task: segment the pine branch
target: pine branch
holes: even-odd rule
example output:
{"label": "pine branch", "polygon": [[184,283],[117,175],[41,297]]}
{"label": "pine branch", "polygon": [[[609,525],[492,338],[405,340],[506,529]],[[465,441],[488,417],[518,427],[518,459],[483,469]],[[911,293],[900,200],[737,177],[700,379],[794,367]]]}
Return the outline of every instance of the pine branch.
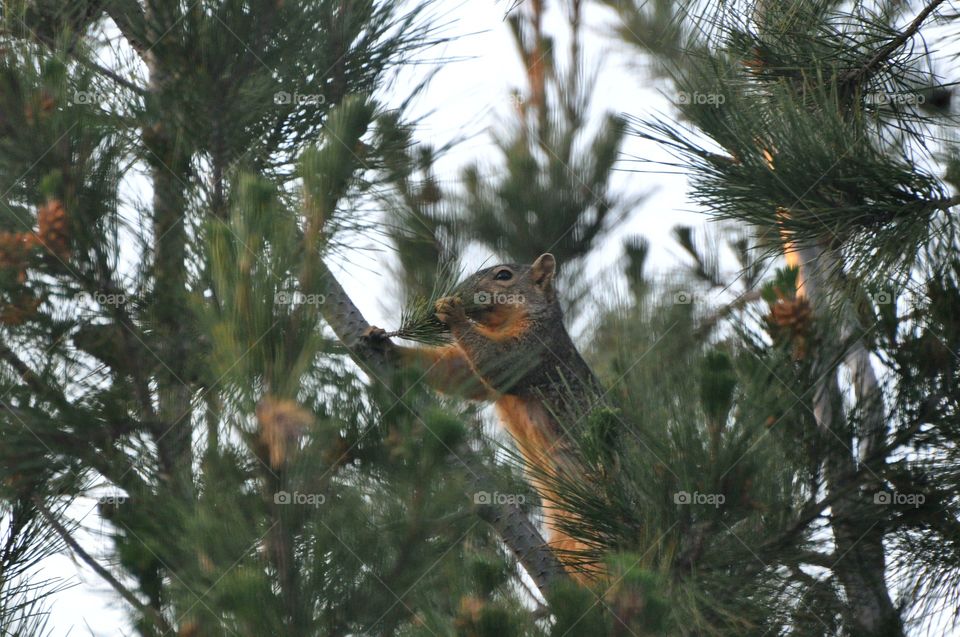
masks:
{"label": "pine branch", "polygon": [[119,85],[141,96],[146,96],[147,92],[143,88],[121,76],[117,73],[103,66],[80,56],[72,56],[78,63],[113,81]]}
{"label": "pine branch", "polygon": [[146,616],[150,618],[163,634],[176,634],[176,632],[157,609],[143,603],[131,590],[126,587],[84,550],[66,528],[60,524],[39,497],[33,497],[34,505],[45,520],[73,551],[79,557],[119,593],[122,597]]}
{"label": "pine branch", "polygon": [[144,22],[144,13],[137,0],[110,0],[105,8],[106,12],[116,25],[133,50],[143,59],[145,58],[148,48],[145,44],[136,34],[135,24]]}
{"label": "pine branch", "polygon": [[24,382],[40,394],[46,394],[50,390],[47,386],[33,370],[23,361],[5,344],[0,343],[0,358],[16,371]]}
{"label": "pine branch", "polygon": [[[792,526],[778,537],[765,543],[760,550],[771,549],[786,546],[796,534],[800,532],[821,515],[824,510],[834,504],[838,499],[847,495],[854,489],[858,488],[865,476],[874,474],[878,461],[884,460],[892,453],[908,442],[912,436],[919,431],[925,420],[918,418],[909,426],[895,434],[889,443],[872,451],[871,455],[863,459],[858,469],[843,477],[844,488],[833,492],[804,508]],[[939,397],[932,397],[929,402],[935,402]]]}
{"label": "pine branch", "polygon": [[922,10],[906,29],[895,38],[879,49],[860,67],[850,72],[841,78],[841,85],[847,85],[857,82],[872,72],[895,51],[901,47],[918,32],[925,19],[945,0],[934,0]]}
{"label": "pine branch", "polygon": [[[157,417],[154,408],[148,379],[143,365],[142,348],[146,347],[145,334],[138,328],[125,304],[115,304],[110,307],[117,324],[121,327],[119,340],[126,353],[130,366],[127,370],[133,379],[135,392],[146,420],[155,421]],[[95,281],[83,276],[77,277],[88,293],[94,294],[98,291],[113,295],[126,293],[113,281],[114,271],[109,265],[110,259],[98,244],[94,249],[98,266]]]}
{"label": "pine branch", "polygon": [[[192,401],[192,387],[183,382],[190,340],[187,327],[190,317],[187,307],[187,284],[188,274],[186,257],[188,204],[187,185],[190,171],[189,158],[191,150],[177,132],[176,117],[184,115],[173,109],[164,109],[158,125],[144,130],[141,135],[152,187],[152,209],[150,213],[154,233],[150,274],[154,282],[151,317],[160,345],[156,355],[166,362],[156,375],[157,410],[164,429],[153,432],[163,470],[186,498],[193,490],[191,429]],[[152,98],[161,102],[172,91],[171,84],[179,70],[155,51],[150,51],[145,60],[149,76],[148,90]],[[156,23],[157,5],[147,2],[147,18]]]}
{"label": "pine branch", "polygon": [[956,195],[952,197],[932,200],[925,202],[927,207],[938,210],[948,210],[953,207],[960,205],[960,195]]}
{"label": "pine branch", "polygon": [[463,277],[462,269],[453,264],[449,264],[439,269],[434,279],[434,285],[429,295],[421,297],[414,298],[407,303],[401,315],[401,325],[396,331],[386,334],[391,338],[395,337],[419,342],[428,345],[442,345],[448,343],[449,329],[435,318],[435,304],[441,298],[456,293],[458,283]]}

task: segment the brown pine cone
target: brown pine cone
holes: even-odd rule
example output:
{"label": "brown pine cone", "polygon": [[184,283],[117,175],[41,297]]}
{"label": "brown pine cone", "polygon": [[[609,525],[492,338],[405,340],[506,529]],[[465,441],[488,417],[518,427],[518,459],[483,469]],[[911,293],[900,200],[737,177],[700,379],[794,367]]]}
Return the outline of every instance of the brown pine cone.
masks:
{"label": "brown pine cone", "polygon": [[279,468],[286,462],[291,451],[313,422],[314,418],[312,414],[292,400],[267,395],[263,397],[256,407],[256,415],[260,430],[260,441],[268,451],[270,465],[275,469]]}
{"label": "brown pine cone", "polygon": [[29,251],[33,246],[33,237],[31,233],[26,233],[0,232],[0,268],[23,268],[26,259]]}
{"label": "brown pine cone", "polygon": [[793,299],[781,299],[771,307],[771,319],[776,326],[783,328],[788,328],[795,332],[800,332],[805,331],[809,324],[811,316],[811,308],[809,303],[804,297]]}
{"label": "brown pine cone", "polygon": [[52,199],[38,209],[38,241],[50,252],[61,259],[69,258],[69,226],[67,213],[61,201],[56,199]]}
{"label": "brown pine cone", "polygon": [[797,298],[781,298],[770,306],[770,312],[768,319],[775,337],[778,335],[793,344],[793,355],[796,360],[801,360],[806,357],[807,344],[812,316],[812,310],[808,301],[803,297]]}

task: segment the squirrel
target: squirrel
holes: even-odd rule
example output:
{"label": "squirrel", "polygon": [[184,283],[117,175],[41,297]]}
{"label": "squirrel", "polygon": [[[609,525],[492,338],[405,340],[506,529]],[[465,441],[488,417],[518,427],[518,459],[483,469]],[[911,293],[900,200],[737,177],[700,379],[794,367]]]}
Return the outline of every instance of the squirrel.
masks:
{"label": "squirrel", "polygon": [[591,576],[585,568],[576,568],[584,559],[576,554],[588,548],[583,542],[564,533],[559,524],[572,515],[557,506],[557,498],[541,477],[563,470],[565,475],[582,475],[564,428],[575,426],[603,395],[600,383],[577,350],[563,324],[563,316],[555,287],[556,259],[547,252],[528,265],[502,264],[481,270],[458,285],[454,295],[437,300],[434,315],[452,333],[453,343],[437,347],[404,347],[393,344],[380,327],[370,327],[364,337],[367,343],[383,352],[389,361],[422,369],[426,382],[438,391],[477,400],[494,402],[497,414],[516,443],[528,468],[529,479],[543,500],[548,542],[579,581],[588,582]]}

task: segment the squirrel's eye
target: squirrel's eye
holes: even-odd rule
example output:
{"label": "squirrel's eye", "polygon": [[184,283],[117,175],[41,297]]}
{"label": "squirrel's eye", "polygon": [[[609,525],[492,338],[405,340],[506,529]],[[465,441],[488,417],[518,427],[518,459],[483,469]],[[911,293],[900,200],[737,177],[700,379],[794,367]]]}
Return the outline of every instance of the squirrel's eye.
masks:
{"label": "squirrel's eye", "polygon": [[512,271],[506,270],[501,270],[495,274],[494,279],[500,281],[506,281],[512,279],[513,275]]}

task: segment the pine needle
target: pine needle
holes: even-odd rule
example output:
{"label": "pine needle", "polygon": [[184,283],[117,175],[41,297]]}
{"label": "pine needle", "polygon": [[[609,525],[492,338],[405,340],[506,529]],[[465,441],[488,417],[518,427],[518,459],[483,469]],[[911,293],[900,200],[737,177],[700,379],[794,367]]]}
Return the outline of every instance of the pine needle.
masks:
{"label": "pine needle", "polygon": [[456,295],[458,285],[462,278],[463,268],[455,262],[448,262],[439,264],[432,291],[428,297],[416,296],[407,301],[401,315],[401,325],[398,330],[388,333],[388,337],[395,337],[431,345],[443,344],[449,341],[449,329],[435,317],[435,305],[438,300],[446,296]]}

